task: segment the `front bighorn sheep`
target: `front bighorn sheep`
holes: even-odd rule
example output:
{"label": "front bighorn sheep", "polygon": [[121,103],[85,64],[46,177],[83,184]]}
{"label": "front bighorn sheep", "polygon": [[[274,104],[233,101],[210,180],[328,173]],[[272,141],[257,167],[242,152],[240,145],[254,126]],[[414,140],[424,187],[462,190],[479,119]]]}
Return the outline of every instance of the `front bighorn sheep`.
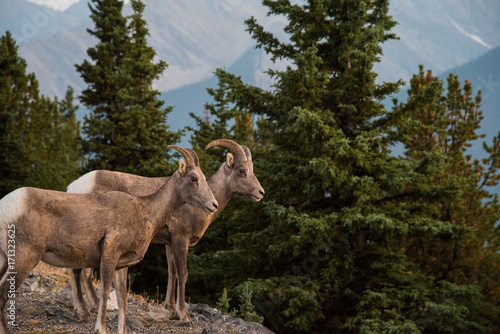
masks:
{"label": "front bighorn sheep", "polygon": [[[194,246],[201,238],[211,223],[223,209],[235,194],[240,194],[254,201],[259,201],[264,196],[264,190],[253,172],[253,165],[251,152],[248,148],[228,139],[218,139],[208,144],[205,149],[215,146],[221,146],[228,149],[226,162],[222,164],[217,172],[208,179],[208,184],[219,204],[218,210],[212,215],[192,206],[185,205],[173,216],[153,239],[152,243],[165,244],[167,257],[169,274],[166,301],[165,307],[169,310],[171,318],[178,316],[183,323],[190,321],[185,304],[185,284],[187,280],[187,259],[188,247]],[[144,195],[155,191],[161,183],[166,181],[161,178],[149,178],[126,174],[101,170],[89,173],[67,186],[67,192],[101,192],[113,190],[123,191],[136,195]],[[72,276],[72,284],[75,303],[75,310],[83,317],[89,316],[83,300],[80,282],[84,287],[91,310],[95,307],[97,301],[90,277],[90,270],[84,270],[79,282],[80,270],[74,268]],[[175,303],[175,288],[176,278],[178,278],[177,305]]]}
{"label": "front bighorn sheep", "polygon": [[95,194],[77,194],[32,188],[20,188],[10,193],[0,200],[0,269],[2,276],[0,283],[0,333],[8,333],[4,312],[8,299],[40,260],[58,267],[81,268],[100,268],[101,278],[101,294],[95,332],[106,334],[106,307],[114,275],[119,309],[118,318],[118,334],[126,333],[125,313],[127,298],[126,286],[127,268],[141,261],[152,239],[176,211],[186,203],[193,205],[208,213],[214,212],[218,205],[195,158],[186,150],[177,146],[168,146],[181,152],[186,160],[179,160],[179,168],[157,191],[148,196],[137,197],[118,191]]}

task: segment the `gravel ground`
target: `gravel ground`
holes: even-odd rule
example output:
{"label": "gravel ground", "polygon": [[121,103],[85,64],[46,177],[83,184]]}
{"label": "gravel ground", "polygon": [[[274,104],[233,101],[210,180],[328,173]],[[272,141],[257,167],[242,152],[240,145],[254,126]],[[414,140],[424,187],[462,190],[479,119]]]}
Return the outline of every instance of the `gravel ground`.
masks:
{"label": "gravel ground", "polygon": [[[80,321],[73,311],[73,304],[68,275],[63,270],[44,265],[36,267],[15,294],[15,322],[15,326],[8,326],[11,333],[41,334],[50,333],[58,334],[67,333],[84,334],[93,333],[97,314],[93,312],[90,319]],[[169,319],[168,313],[162,305],[152,305],[139,296],[129,295],[126,315],[128,334],[165,333],[194,334],[230,333],[237,334],[271,334],[272,332],[263,326],[257,323],[246,322],[238,318],[234,318],[207,305],[195,304],[187,304],[192,320],[191,324]],[[117,332],[117,311],[109,310],[107,314],[107,330],[109,334]]]}

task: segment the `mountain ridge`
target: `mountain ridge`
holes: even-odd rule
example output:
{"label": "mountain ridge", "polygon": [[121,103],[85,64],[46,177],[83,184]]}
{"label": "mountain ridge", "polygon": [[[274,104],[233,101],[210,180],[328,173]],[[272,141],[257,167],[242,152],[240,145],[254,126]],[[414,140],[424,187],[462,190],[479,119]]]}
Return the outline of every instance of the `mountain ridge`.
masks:
{"label": "mountain ridge", "polygon": [[[202,0],[178,3],[174,0],[149,0],[144,13],[150,32],[150,43],[157,52],[159,57],[169,63],[169,67],[156,85],[160,91],[168,91],[202,81],[210,77],[216,67],[229,67],[256,45],[245,30],[244,20],[252,16],[283,40],[287,37],[282,30],[286,20],[278,16],[267,17],[265,9],[257,1],[227,0],[218,0],[209,4]],[[473,3],[469,0],[424,0],[417,3],[402,0],[391,2],[389,13],[399,22],[393,31],[402,38],[398,41],[388,41],[383,45],[384,55],[375,67],[379,81],[394,81],[400,78],[407,80],[418,64],[423,64],[438,73],[450,68],[466,63],[500,44],[500,2],[493,0],[480,0]],[[28,61],[28,70],[37,74],[42,94],[63,97],[67,86],[71,85],[78,94],[85,85],[74,69],[74,64],[83,62],[87,57],[86,50],[97,42],[85,31],[93,26],[89,17],[90,13],[86,2],[81,0],[63,11],[58,11],[24,0],[3,0],[0,6],[0,30],[10,30],[20,46],[19,54]],[[263,85],[271,84],[262,74],[264,67],[254,67],[254,75],[261,75]],[[124,15],[130,14],[130,6],[125,4]]]}

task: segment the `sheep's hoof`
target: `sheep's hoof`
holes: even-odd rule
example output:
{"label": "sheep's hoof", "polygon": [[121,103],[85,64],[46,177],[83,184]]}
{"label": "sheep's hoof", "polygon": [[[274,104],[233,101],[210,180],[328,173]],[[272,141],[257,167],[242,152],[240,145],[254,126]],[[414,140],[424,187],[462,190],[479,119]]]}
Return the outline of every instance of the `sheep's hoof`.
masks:
{"label": "sheep's hoof", "polygon": [[[181,323],[192,323],[190,316],[186,314],[182,315],[184,316],[179,316]],[[180,314],[182,314],[181,312]]]}
{"label": "sheep's hoof", "polygon": [[75,311],[74,313],[77,319],[76,320],[76,321],[81,322],[86,320],[90,318],[90,313],[87,311]]}
{"label": "sheep's hoof", "polygon": [[172,320],[179,320],[180,318],[177,313],[174,304],[174,307],[169,307],[166,305],[165,304],[165,309],[168,311],[169,315],[169,319]]}
{"label": "sheep's hoof", "polygon": [[190,319],[189,321],[182,322],[181,321],[180,326],[185,327],[193,327],[193,323]]}

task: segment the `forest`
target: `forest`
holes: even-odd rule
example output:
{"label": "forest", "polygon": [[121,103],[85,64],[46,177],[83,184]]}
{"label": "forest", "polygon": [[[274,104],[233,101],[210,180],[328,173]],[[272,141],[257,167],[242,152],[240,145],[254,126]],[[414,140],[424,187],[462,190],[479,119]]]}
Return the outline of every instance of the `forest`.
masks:
{"label": "forest", "polygon": [[[192,114],[197,126],[179,131],[170,130],[168,114],[173,110],[153,87],[168,65],[148,43],[149,30],[143,16],[145,5],[142,0],[130,0],[134,12],[129,16],[122,15],[122,0],[90,0],[89,5],[94,28],[87,31],[99,42],[87,51],[88,58],[74,67],[88,86],[77,97],[69,86],[64,100],[40,95],[36,75],[27,72],[27,62],[19,56],[16,42],[8,31],[0,39],[0,198],[19,187],[30,186],[59,191],[88,170],[106,169],[148,176],[165,176],[174,173],[179,157],[166,147],[178,143],[189,130],[191,147],[199,155],[201,167],[208,179],[225,160],[225,148],[203,149],[213,139],[226,138],[247,146],[252,152],[255,173],[267,194],[259,203],[235,196],[214,222],[197,245],[189,250],[186,295],[189,302],[207,303],[236,316],[262,323],[276,333],[500,333],[500,204],[492,187],[498,185],[500,160],[500,134],[484,144],[484,158],[473,157],[468,151],[473,141],[481,140],[481,91],[475,94],[469,80],[452,75],[443,81],[422,65],[415,64],[415,76],[380,84],[372,67],[381,59],[383,42],[399,38],[390,30],[397,24],[389,14],[389,0],[309,0],[296,4],[288,0],[262,1],[269,14],[286,17],[287,42],[277,38],[252,17],[245,21],[248,33],[273,61],[286,60],[291,64],[284,70],[267,70],[274,83],[270,91],[251,85],[223,69],[215,69],[218,87],[206,87],[213,100],[206,103],[205,118]],[[134,292],[144,292],[152,298],[164,300],[168,273],[164,248],[151,245],[144,261],[129,269],[129,283]],[[385,102],[400,89],[409,89],[405,100]],[[90,110],[81,123],[74,116],[80,106]]]}

